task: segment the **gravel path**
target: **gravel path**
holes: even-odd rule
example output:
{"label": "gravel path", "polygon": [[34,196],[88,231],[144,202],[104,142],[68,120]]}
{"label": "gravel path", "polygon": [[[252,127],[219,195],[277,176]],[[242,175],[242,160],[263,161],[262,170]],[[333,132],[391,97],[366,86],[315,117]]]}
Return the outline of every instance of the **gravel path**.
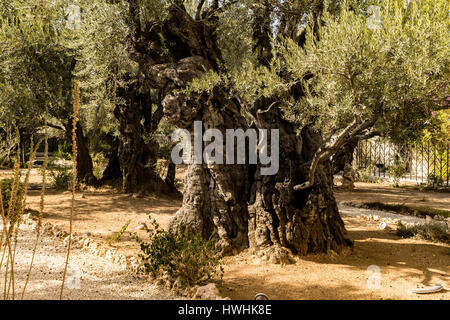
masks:
{"label": "gravel path", "polygon": [[360,217],[374,217],[378,216],[380,220],[384,218],[384,219],[399,220],[405,224],[418,224],[416,223],[422,224],[426,222],[427,219],[410,216],[398,214],[392,212],[367,209],[348,206],[341,203],[340,202],[338,206],[340,214],[345,216]]}
{"label": "gravel path", "polygon": [[[70,269],[68,275],[64,292],[64,299],[74,300],[83,299],[115,300],[120,299],[159,299],[164,300],[181,298],[176,296],[167,289],[154,285],[143,277],[139,277],[122,269],[117,265],[103,258],[89,254],[78,249],[72,249],[69,263]],[[44,236],[41,240],[37,250],[31,278],[28,284],[25,299],[58,299],[66,254],[66,245],[60,240]],[[21,229],[16,255],[15,263],[16,293],[22,291],[31,258],[36,233],[28,226],[24,225]],[[5,269],[3,265],[1,269],[0,285],[3,289],[3,279]],[[0,233],[2,226],[0,224]]]}

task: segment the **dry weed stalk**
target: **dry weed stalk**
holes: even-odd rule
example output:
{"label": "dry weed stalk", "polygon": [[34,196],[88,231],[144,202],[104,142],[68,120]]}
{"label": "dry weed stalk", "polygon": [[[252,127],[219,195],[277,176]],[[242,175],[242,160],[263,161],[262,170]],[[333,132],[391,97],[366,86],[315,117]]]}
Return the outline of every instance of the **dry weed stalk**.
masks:
{"label": "dry weed stalk", "polygon": [[[18,218],[18,212],[15,211],[18,198],[18,191],[20,187],[20,135],[16,127],[16,133],[17,149],[16,160],[14,166],[14,176],[11,188],[10,198],[8,204],[8,211],[6,216],[3,205],[3,196],[1,196],[1,216],[3,224],[3,229],[6,237],[6,241],[4,245],[1,264],[6,254],[6,267],[4,279],[4,298],[5,300],[9,299],[9,295],[12,285],[12,298],[13,300],[15,295],[14,276],[14,263],[12,251],[11,238],[14,231],[15,224]],[[0,188],[0,193],[2,193],[1,186]]]}
{"label": "dry weed stalk", "polygon": [[[36,227],[36,236],[31,259],[29,267],[20,299],[24,299],[25,292],[31,275],[38,243],[40,239],[40,231],[41,227],[44,208],[45,191],[46,185],[46,179],[48,160],[48,130],[47,123],[45,123],[44,150],[44,161],[42,169],[42,187],[41,192],[40,205],[38,219]],[[36,153],[41,142],[39,142],[38,146],[34,149],[30,162],[29,167],[25,181],[26,181],[26,191],[28,188],[28,184],[29,172],[31,171],[32,163],[35,159]],[[23,204],[23,210],[25,207],[25,198]]]}
{"label": "dry weed stalk", "polygon": [[75,205],[75,196],[77,180],[77,157],[78,153],[77,146],[76,131],[78,123],[78,116],[80,104],[80,91],[79,87],[78,82],[75,82],[74,100],[73,107],[73,114],[72,133],[73,165],[72,195],[71,204],[70,224],[69,229],[69,237],[67,253],[64,270],[61,288],[60,295],[60,300],[62,299],[67,271],[71,248],[72,240],[73,217]]}
{"label": "dry weed stalk", "polygon": [[[21,225],[23,221],[23,215],[25,211],[26,199],[29,183],[29,179],[38,148],[41,142],[35,147],[33,143],[33,137],[31,137],[31,142],[30,147],[31,151],[29,159],[27,171],[25,176],[24,183],[19,182],[21,178],[20,171],[20,135],[16,130],[16,143],[18,147],[14,169],[14,174],[7,214],[5,212],[3,204],[4,204],[1,187],[0,188],[0,209],[3,226],[2,230],[2,234],[0,242],[0,248],[4,247],[0,264],[0,270],[3,265],[3,262],[6,254],[6,264],[4,280],[4,299],[15,299],[15,289],[14,268],[19,231]],[[5,237],[6,242],[2,243]],[[10,295],[11,290],[12,294]]]}

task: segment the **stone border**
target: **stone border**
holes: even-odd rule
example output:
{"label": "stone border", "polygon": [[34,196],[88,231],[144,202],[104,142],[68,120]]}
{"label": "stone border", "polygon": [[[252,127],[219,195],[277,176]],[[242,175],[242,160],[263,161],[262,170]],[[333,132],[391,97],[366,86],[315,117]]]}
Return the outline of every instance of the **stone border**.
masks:
{"label": "stone border", "polygon": [[[143,263],[136,257],[129,257],[117,252],[117,250],[113,248],[108,248],[104,245],[100,244],[86,234],[80,235],[77,233],[73,233],[72,238],[72,243],[73,247],[96,256],[104,258],[115,264],[119,265],[124,270],[128,270],[138,275],[140,269],[143,267]],[[69,238],[69,233],[55,226],[48,222],[44,222],[41,227],[41,234],[54,238],[63,240],[63,243],[67,245]],[[36,230],[37,226],[36,218],[29,214],[24,215],[24,219],[23,224],[31,226],[32,230]]]}

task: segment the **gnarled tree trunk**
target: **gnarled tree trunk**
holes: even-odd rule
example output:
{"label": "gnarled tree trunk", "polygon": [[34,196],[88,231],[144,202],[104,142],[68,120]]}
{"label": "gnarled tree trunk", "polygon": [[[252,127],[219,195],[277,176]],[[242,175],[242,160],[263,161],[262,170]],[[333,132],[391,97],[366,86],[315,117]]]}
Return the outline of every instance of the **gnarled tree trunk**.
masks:
{"label": "gnarled tree trunk", "polygon": [[[332,166],[329,160],[320,162],[315,170],[314,183],[309,189],[295,189],[297,185],[309,180],[311,164],[322,142],[321,136],[305,126],[297,136],[295,126],[283,119],[279,108],[269,108],[274,101],[261,99],[252,115],[258,129],[278,129],[280,137],[280,164],[278,173],[271,176],[261,176],[261,165],[190,164],[186,173],[183,204],[171,223],[173,229],[192,229],[200,231],[207,238],[217,232],[224,253],[232,253],[249,247],[264,253],[273,262],[288,262],[288,252],[303,254],[333,251],[340,252],[344,249],[352,246],[339,213],[332,189]],[[193,93],[187,96],[180,91],[193,79],[201,76],[208,70],[220,71],[221,54],[216,42],[215,17],[206,12],[202,20],[193,20],[181,6],[172,4],[165,22],[153,24],[151,29],[143,31],[137,29],[131,50],[133,58],[146,66],[147,78],[152,80],[151,86],[162,91],[164,111],[172,123],[193,133],[195,121],[203,121],[203,131],[212,128],[220,130],[225,137],[225,129],[246,129],[250,127],[242,113],[242,107],[237,99],[231,98],[226,87],[219,85],[209,92]],[[167,39],[171,46],[164,44],[162,39]]]}

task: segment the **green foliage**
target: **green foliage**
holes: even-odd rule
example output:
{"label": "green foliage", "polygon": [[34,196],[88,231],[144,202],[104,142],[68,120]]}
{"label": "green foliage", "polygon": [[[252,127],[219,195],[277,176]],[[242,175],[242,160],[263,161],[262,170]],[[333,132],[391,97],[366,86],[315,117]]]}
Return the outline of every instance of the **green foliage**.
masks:
{"label": "green foliage", "polygon": [[58,150],[54,153],[53,158],[58,158],[66,160],[72,160],[72,149],[70,145],[66,142],[63,143],[58,145]]}
{"label": "green foliage", "polygon": [[450,244],[450,230],[446,224],[433,222],[434,223],[428,223],[410,226],[400,225],[397,229],[396,234],[403,238],[410,238],[414,237],[435,242],[440,242]]}
{"label": "green foliage", "polygon": [[109,239],[108,240],[107,242],[110,246],[112,242],[119,241],[122,235],[124,234],[128,227],[131,221],[132,220],[128,220],[120,230],[117,234]]}
{"label": "green foliage", "polygon": [[[83,11],[83,18],[81,26],[77,33],[77,37],[71,42],[78,53],[76,66],[73,73],[79,81],[83,96],[83,101],[81,109],[86,130],[92,137],[91,142],[93,146],[98,147],[100,135],[106,132],[113,133],[117,131],[117,122],[114,116],[113,111],[116,105],[124,102],[121,97],[117,97],[117,89],[125,86],[130,83],[130,77],[133,81],[138,72],[137,64],[129,58],[126,45],[126,37],[131,33],[126,21],[127,11],[126,1],[84,0],[79,3]],[[96,147],[95,152],[100,151]]]}
{"label": "green foliage", "polygon": [[375,167],[373,165],[369,165],[365,168],[363,168],[356,170],[356,180],[359,182],[373,183],[377,183],[378,181],[379,180],[372,176]]}
{"label": "green foliage", "polygon": [[382,23],[378,29],[370,29],[367,25],[367,14],[362,14],[362,10],[352,10],[348,1],[344,2],[343,7],[338,16],[326,12],[323,17],[323,26],[318,28],[318,42],[313,31],[315,26],[308,26],[306,43],[303,48],[288,38],[279,44],[279,50],[283,59],[277,58],[273,63],[275,69],[288,73],[292,83],[301,82],[307,96],[297,101],[291,101],[285,105],[284,110],[290,119],[297,119],[300,124],[313,123],[325,133],[333,134],[337,128],[342,128],[351,121],[355,113],[360,113],[364,119],[378,118],[375,128],[395,141],[414,140],[425,128],[434,111],[443,107],[450,80],[450,40],[448,33],[450,25],[449,11],[450,3],[445,0],[419,1],[413,0],[407,6],[405,0],[387,0],[379,2]]}
{"label": "green foliage", "polygon": [[429,124],[428,128],[424,133],[424,140],[430,141],[436,145],[450,145],[450,110],[440,110],[432,114],[432,117],[428,120]]}
{"label": "green foliage", "polygon": [[174,187],[177,189],[181,189],[184,188],[184,184],[183,181],[182,181],[179,179],[175,179],[174,183]]}
{"label": "green foliage", "polygon": [[107,160],[102,152],[98,152],[100,153],[96,153],[92,158],[93,164],[93,172],[97,179],[101,179],[103,175],[103,173],[107,165],[108,160]]}
{"label": "green foliage", "polygon": [[390,166],[389,171],[390,175],[393,177],[394,181],[394,186],[397,187],[399,186],[400,179],[402,178],[406,171],[406,169],[404,163],[403,164],[398,155],[395,155],[394,163]]}
{"label": "green foliage", "polygon": [[200,234],[187,231],[174,233],[161,229],[155,220],[152,220],[152,227],[147,232],[149,238],[149,242],[145,242],[136,236],[142,252],[139,256],[144,261],[144,272],[151,275],[156,278],[166,274],[173,280],[180,279],[182,286],[191,286],[204,283],[210,280],[217,280],[222,278],[223,272],[221,265],[221,257],[219,249],[216,246],[216,239],[204,240]]}
{"label": "green foliage", "polygon": [[154,168],[155,172],[160,176],[164,176],[163,175],[167,168],[167,161],[160,159],[154,164]]}
{"label": "green foliage", "polygon": [[67,166],[54,166],[56,167],[49,168],[50,177],[52,178],[53,182],[55,188],[59,190],[67,190],[71,188],[73,176],[73,169]]}
{"label": "green foliage", "polygon": [[15,123],[23,129],[34,131],[43,124],[43,116],[46,112],[56,119],[67,119],[71,108],[72,92],[72,73],[74,58],[74,52],[66,44],[66,39],[69,32],[66,27],[65,15],[64,11],[68,4],[68,0],[45,1],[35,0],[26,1],[18,0],[11,0],[6,7],[0,5],[0,124],[5,125]]}

